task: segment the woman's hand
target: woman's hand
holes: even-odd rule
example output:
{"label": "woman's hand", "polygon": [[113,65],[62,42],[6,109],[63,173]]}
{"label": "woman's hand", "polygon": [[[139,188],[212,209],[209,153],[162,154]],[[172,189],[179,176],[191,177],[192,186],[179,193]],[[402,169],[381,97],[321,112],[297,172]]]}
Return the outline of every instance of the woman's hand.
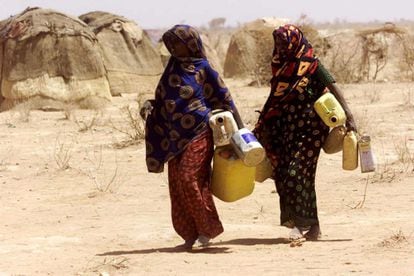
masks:
{"label": "woman's hand", "polygon": [[346,124],[347,131],[352,131],[357,132],[357,129],[356,124],[352,116],[349,118],[347,115]]}
{"label": "woman's hand", "polygon": [[145,121],[150,114],[153,109],[152,101],[150,100],[146,100],[141,108],[139,112],[142,119]]}

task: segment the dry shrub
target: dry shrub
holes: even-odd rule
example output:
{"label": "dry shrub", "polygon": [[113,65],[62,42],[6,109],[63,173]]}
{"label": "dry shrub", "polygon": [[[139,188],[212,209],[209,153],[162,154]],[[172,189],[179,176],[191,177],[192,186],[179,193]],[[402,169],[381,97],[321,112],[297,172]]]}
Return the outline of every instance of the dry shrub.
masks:
{"label": "dry shrub", "polygon": [[400,247],[404,245],[409,243],[409,238],[403,233],[401,229],[397,231],[399,232],[394,233],[388,238],[384,239],[378,246],[390,248]]}
{"label": "dry shrub", "polygon": [[327,53],[328,51],[331,47],[330,43],[328,39],[321,36],[318,31],[313,22],[307,15],[303,14],[299,17],[299,18],[295,24],[299,27],[305,36],[306,38],[311,44],[314,49],[315,53],[318,57],[324,57]]}
{"label": "dry shrub", "polygon": [[57,165],[59,170],[65,170],[70,168],[71,167],[69,163],[72,158],[72,153],[75,142],[76,144],[75,138],[69,135],[58,135],[55,140],[55,142],[53,154],[54,159]]}
{"label": "dry shrub", "polygon": [[412,153],[408,144],[408,139],[406,136],[402,141],[396,142],[394,142],[394,148],[397,155],[398,161],[400,165],[403,172],[411,173],[414,172],[414,155],[413,151]]}
{"label": "dry shrub", "polygon": [[[392,161],[387,159],[377,162],[377,167],[371,182],[386,182],[390,183],[394,181],[414,174],[414,154],[410,148],[408,144],[408,138],[404,137],[401,141],[394,142],[394,150],[396,155],[396,159]],[[386,155],[384,153],[379,157],[383,157]]]}
{"label": "dry shrub", "polygon": [[329,68],[330,72],[335,78],[337,82],[344,83],[350,83],[357,82],[361,80],[360,68],[360,56],[361,42],[358,40],[351,37],[346,33],[340,33],[326,38],[329,42],[329,51],[326,52],[325,56],[321,57],[321,61]]}
{"label": "dry shrub", "polygon": [[103,149],[102,145],[97,148],[92,151],[88,151],[85,158],[88,162],[88,171],[84,172],[87,176],[93,180],[96,188],[100,192],[114,192],[119,186],[122,182],[122,178],[119,171],[118,158],[115,151],[114,154],[114,166],[105,165],[104,160],[108,160],[103,157]]}
{"label": "dry shrub", "polygon": [[94,110],[93,115],[91,116],[83,116],[82,118],[78,118],[76,114],[73,111],[71,116],[74,122],[77,124],[79,133],[80,132],[85,132],[92,129],[100,124],[100,119],[102,116],[102,111],[100,110]]}
{"label": "dry shrub", "polygon": [[401,37],[401,42],[400,44],[402,48],[400,60],[399,65],[400,73],[401,71],[401,76],[404,77],[409,80],[414,81],[414,35],[408,34]]}
{"label": "dry shrub", "polygon": [[102,261],[97,262],[92,266],[86,269],[84,273],[88,275],[92,272],[96,275],[106,276],[107,275],[114,275],[120,273],[119,271],[120,270],[124,270],[128,269],[129,265],[129,259],[125,257],[121,256],[120,257],[116,257],[110,258],[105,257]]}
{"label": "dry shrub", "polygon": [[144,101],[142,97],[138,95],[138,98],[132,103],[128,105],[121,108],[122,123],[117,123],[111,122],[110,125],[111,128],[125,135],[126,139],[120,142],[115,143],[114,146],[117,148],[124,148],[133,145],[139,144],[145,137],[145,121],[141,117],[139,113]]}
{"label": "dry shrub", "polygon": [[403,95],[403,101],[402,106],[407,108],[411,108],[414,107],[414,102],[413,91],[410,89],[409,89],[405,91]]}

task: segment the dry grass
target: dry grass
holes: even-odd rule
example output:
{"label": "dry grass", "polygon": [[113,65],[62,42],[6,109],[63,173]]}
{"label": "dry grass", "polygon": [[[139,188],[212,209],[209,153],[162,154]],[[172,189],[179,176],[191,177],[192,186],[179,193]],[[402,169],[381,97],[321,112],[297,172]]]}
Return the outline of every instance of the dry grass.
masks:
{"label": "dry grass", "polygon": [[394,139],[394,146],[395,158],[394,160],[390,160],[384,157],[385,156],[384,149],[382,155],[378,156],[383,160],[377,160],[377,167],[372,179],[371,182],[386,182],[390,183],[396,180],[405,177],[414,175],[414,153],[411,152],[407,137],[405,137],[398,141]]}
{"label": "dry grass", "polygon": [[143,101],[142,97],[138,97],[134,102],[120,109],[122,117],[121,122],[116,123],[112,121],[110,123],[110,127],[115,130],[123,134],[127,138],[120,142],[115,143],[114,146],[116,148],[123,148],[141,143],[145,137],[145,121],[141,117],[139,113],[140,108],[142,107]]}
{"label": "dry grass", "polygon": [[367,192],[368,185],[370,181],[369,182],[369,177],[368,175],[366,179],[366,183],[365,185],[363,197],[361,201],[357,203],[354,207],[351,208],[353,209],[362,209],[365,203]]}
{"label": "dry grass", "polygon": [[102,262],[96,264],[91,267],[86,269],[85,274],[87,274],[87,272],[91,272],[95,274],[95,275],[106,276],[112,275],[118,271],[124,269],[128,269],[128,258],[121,256],[119,257],[107,258],[105,257]]}
{"label": "dry grass", "polygon": [[409,109],[414,107],[414,100],[413,91],[410,89],[406,89],[408,90],[404,91],[403,97],[403,101],[402,106]]}
{"label": "dry grass", "polygon": [[100,119],[102,116],[102,111],[100,110],[94,110],[93,114],[90,116],[85,116],[81,118],[77,117],[76,113],[72,112],[73,115],[71,116],[73,121],[75,122],[78,127],[78,131],[81,132],[85,132],[90,130],[93,129],[100,124]]}
{"label": "dry grass", "polygon": [[409,243],[409,238],[411,237],[408,237],[403,233],[401,229],[394,233],[388,238],[387,238],[380,242],[379,246],[383,247],[392,248],[398,248],[403,246],[404,245]]}
{"label": "dry grass", "polygon": [[113,164],[105,165],[104,160],[108,161],[103,155],[103,147],[102,145],[90,151],[86,152],[86,159],[88,163],[87,169],[86,171],[79,169],[93,181],[96,189],[100,192],[108,192],[113,193],[119,187],[122,182],[122,178],[120,172],[118,161],[118,158],[116,152],[113,153],[114,162]]}
{"label": "dry grass", "polygon": [[397,155],[398,161],[403,171],[403,172],[407,172],[410,173],[414,172],[414,153],[412,153],[408,144],[408,139],[409,138],[405,137],[400,141],[396,142],[394,142],[394,148]]}
{"label": "dry grass", "polygon": [[[75,145],[75,140],[73,137],[71,141],[66,141],[61,137],[63,136],[58,135],[55,140],[55,142],[53,154],[54,159],[57,165],[59,170],[65,170],[70,168],[71,167],[69,163],[72,158],[74,143]],[[72,136],[65,136],[70,138]]]}

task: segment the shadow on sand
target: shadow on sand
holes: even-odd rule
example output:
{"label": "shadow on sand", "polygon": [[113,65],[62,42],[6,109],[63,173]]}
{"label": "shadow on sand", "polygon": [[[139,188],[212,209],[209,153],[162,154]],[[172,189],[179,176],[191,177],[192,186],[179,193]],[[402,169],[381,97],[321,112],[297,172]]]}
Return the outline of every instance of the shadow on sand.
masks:
{"label": "shadow on sand", "polygon": [[[171,247],[156,248],[136,250],[131,250],[127,251],[123,250],[115,251],[111,251],[97,254],[97,256],[103,256],[137,254],[166,253],[179,253],[183,252],[192,253],[220,254],[226,254],[231,252],[229,247],[220,247],[226,245],[241,245],[245,246],[262,245],[291,244],[291,241],[286,238],[246,238],[244,239],[235,239],[226,241],[214,242],[211,246],[203,248],[198,248],[188,249],[181,246]],[[345,242],[352,241],[352,239],[323,239],[315,241],[310,242]]]}
{"label": "shadow on sand", "polygon": [[187,249],[181,246],[171,247],[156,248],[137,250],[124,251],[120,250],[121,251],[114,251],[106,252],[96,255],[99,256],[123,255],[134,254],[140,254],[163,253],[180,253],[184,252],[191,253],[198,253],[215,254],[232,253],[230,252],[228,247],[218,247],[214,246],[215,244],[214,245],[207,247],[203,248],[191,249]]}
{"label": "shadow on sand", "polygon": [[214,243],[214,245],[243,245],[247,246],[258,245],[266,245],[285,244],[289,244],[290,240],[286,238],[245,238],[241,239],[236,239]]}

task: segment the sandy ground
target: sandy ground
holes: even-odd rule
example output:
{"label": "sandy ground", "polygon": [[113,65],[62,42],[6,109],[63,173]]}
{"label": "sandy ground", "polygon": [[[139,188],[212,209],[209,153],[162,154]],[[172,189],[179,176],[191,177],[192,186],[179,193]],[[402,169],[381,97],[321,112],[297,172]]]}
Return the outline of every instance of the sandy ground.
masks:
{"label": "sandy ground", "polygon": [[[136,94],[115,98],[112,106],[100,113],[83,110],[71,110],[70,119],[66,119],[64,112],[24,111],[11,111],[0,113],[0,275],[304,275],[414,275],[414,122],[414,83],[384,83],[341,86],[362,130],[371,135],[378,164],[376,173],[361,174],[359,170],[345,172],[341,168],[341,152],[333,155],[322,154],[317,175],[317,191],[319,212],[323,235],[320,241],[292,245],[287,239],[289,230],[279,226],[278,196],[271,180],[256,184],[253,194],[236,202],[226,203],[216,199],[216,204],[225,229],[210,248],[191,252],[180,251],[174,248],[182,242],[172,229],[166,174],[147,174],[144,160],[145,151],[142,143],[119,149],[113,145],[128,138],[115,128],[127,127],[121,107],[134,102]],[[261,108],[269,89],[246,87],[237,81],[226,80],[246,122],[251,127],[255,117],[254,110]]]}

